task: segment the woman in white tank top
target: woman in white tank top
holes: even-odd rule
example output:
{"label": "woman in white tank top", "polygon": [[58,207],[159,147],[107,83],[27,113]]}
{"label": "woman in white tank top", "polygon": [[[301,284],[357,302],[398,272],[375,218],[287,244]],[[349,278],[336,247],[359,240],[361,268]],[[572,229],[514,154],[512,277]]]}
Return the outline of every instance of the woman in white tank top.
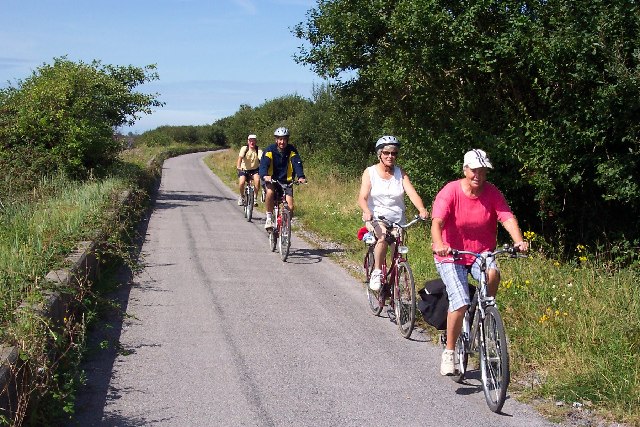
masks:
{"label": "woman in white tank top", "polygon": [[394,222],[405,223],[405,204],[404,199],[405,193],[419,212],[420,218],[428,219],[428,213],[421,198],[417,193],[408,176],[401,168],[396,165],[400,142],[394,136],[383,136],[376,142],[376,150],[379,162],[364,171],[358,199],[358,203],[363,213],[362,218],[368,230],[374,232],[377,239],[374,255],[375,259],[375,266],[369,284],[372,290],[379,290],[382,276],[381,267],[382,261],[386,256],[388,245],[384,238],[386,231],[384,224],[375,220],[382,216],[386,219]]}

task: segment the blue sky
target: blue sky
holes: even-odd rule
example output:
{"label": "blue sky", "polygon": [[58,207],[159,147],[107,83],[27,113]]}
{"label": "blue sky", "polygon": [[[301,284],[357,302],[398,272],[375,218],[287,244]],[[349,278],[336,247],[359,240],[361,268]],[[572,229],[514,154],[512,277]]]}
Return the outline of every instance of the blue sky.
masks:
{"label": "blue sky", "polygon": [[87,1],[65,0],[0,0],[0,87],[28,77],[43,63],[52,63],[55,57],[67,56],[69,60],[89,62],[95,59],[105,64],[143,66],[155,63],[161,80],[137,87],[140,92],[160,93],[159,99],[167,104],[150,115],[143,116],[131,130],[139,133],[164,125],[194,125],[209,124],[218,119],[233,115],[242,103],[255,107],[270,99],[294,93],[309,98],[314,86],[323,82],[309,68],[295,63],[293,56],[304,42],[296,38],[290,31],[295,25],[306,20],[306,13],[317,4],[312,0],[97,0]]}

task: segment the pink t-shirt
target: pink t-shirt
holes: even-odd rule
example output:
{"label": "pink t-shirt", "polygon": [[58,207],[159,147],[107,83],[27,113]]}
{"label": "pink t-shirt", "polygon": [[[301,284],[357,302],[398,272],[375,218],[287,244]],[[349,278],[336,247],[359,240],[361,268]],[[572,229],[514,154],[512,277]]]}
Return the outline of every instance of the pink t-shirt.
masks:
{"label": "pink t-shirt", "polygon": [[[471,198],[464,194],[460,180],[449,183],[442,188],[435,199],[432,211],[432,218],[439,218],[443,220],[443,227],[442,236],[444,244],[454,249],[471,251],[479,253],[494,250],[496,245],[497,229],[497,223],[506,221],[514,216],[501,192],[491,183],[485,182],[484,189],[478,198]],[[468,265],[475,261],[473,257],[468,255],[455,263]],[[435,255],[437,260],[442,261],[451,257],[442,257]]]}

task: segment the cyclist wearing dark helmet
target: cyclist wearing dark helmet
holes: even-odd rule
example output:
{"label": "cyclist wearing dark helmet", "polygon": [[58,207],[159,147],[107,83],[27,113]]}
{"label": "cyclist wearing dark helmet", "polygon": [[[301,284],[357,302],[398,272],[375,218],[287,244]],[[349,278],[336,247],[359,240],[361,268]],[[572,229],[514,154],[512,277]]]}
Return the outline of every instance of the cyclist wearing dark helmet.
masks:
{"label": "cyclist wearing dark helmet", "polygon": [[381,216],[390,221],[401,223],[405,223],[405,203],[404,198],[406,194],[418,211],[421,218],[427,219],[429,214],[408,176],[396,163],[401,143],[395,136],[382,136],[376,143],[375,149],[379,162],[367,168],[363,174],[358,200],[359,206],[362,210],[362,218],[368,230],[373,232],[377,239],[374,252],[375,264],[370,280],[369,285],[372,290],[379,290],[381,286],[382,274],[381,268],[382,260],[386,257],[388,245],[385,239],[386,230],[385,225],[377,220]]}
{"label": "cyclist wearing dark helmet", "polygon": [[[289,143],[290,131],[285,127],[279,127],[274,131],[275,143],[265,148],[260,162],[259,173],[260,179],[265,182],[266,194],[265,202],[266,214],[265,229],[269,229],[273,228],[273,223],[272,216],[274,205],[275,192],[279,190],[275,185],[271,183],[272,179],[281,182],[291,183],[295,180],[301,183],[305,183],[306,179],[304,173],[302,161],[296,148]],[[292,214],[294,209],[293,198],[293,188],[289,186],[286,190],[286,199]]]}

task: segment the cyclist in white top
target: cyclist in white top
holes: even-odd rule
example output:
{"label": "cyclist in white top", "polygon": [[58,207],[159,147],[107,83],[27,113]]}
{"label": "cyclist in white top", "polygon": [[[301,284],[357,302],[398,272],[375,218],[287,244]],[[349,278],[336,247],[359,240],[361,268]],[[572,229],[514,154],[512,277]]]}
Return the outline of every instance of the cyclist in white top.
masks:
{"label": "cyclist in white top", "polygon": [[404,196],[407,195],[422,219],[427,219],[429,214],[420,197],[411,183],[409,176],[395,164],[399,153],[400,143],[395,136],[382,136],[377,142],[375,147],[379,162],[364,171],[358,199],[358,203],[363,212],[362,217],[368,230],[373,232],[377,239],[374,253],[375,263],[369,284],[370,288],[375,291],[380,289],[382,276],[381,265],[387,253],[388,244],[385,239],[386,229],[384,223],[376,220],[382,216],[391,222],[405,223],[405,207]]}

